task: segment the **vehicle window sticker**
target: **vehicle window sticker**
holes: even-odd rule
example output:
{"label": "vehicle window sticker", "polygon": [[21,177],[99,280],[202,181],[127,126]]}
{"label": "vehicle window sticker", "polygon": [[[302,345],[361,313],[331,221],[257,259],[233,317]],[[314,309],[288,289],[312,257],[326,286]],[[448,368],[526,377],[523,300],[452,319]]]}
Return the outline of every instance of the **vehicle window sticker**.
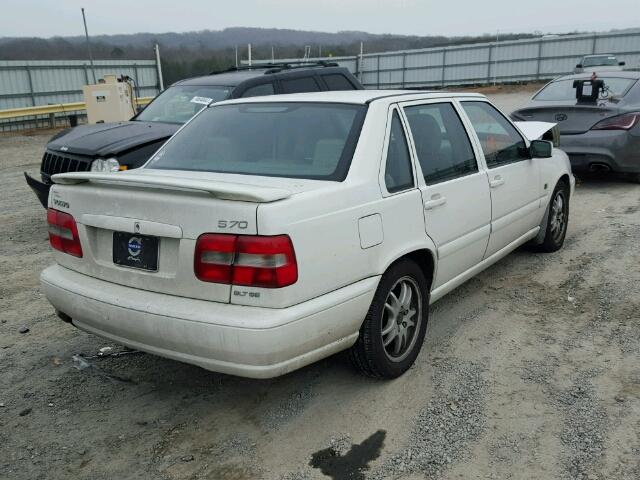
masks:
{"label": "vehicle window sticker", "polygon": [[195,96],[189,101],[192,103],[196,103],[200,104],[207,105],[213,100],[212,98],[196,96]]}

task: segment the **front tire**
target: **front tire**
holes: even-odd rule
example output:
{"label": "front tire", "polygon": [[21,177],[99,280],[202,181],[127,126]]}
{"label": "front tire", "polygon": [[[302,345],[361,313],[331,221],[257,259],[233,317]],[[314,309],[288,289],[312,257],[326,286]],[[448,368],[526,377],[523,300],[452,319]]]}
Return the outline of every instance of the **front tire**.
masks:
{"label": "front tire", "polygon": [[429,294],[429,285],[421,268],[414,261],[403,259],[390,266],[381,279],[366,317],[361,328],[357,342],[350,350],[350,357],[356,368],[365,375],[378,378],[395,378],[401,375],[411,367],[419,353],[425,336],[428,318]]}
{"label": "front tire", "polygon": [[563,246],[566,235],[569,216],[569,201],[570,191],[568,185],[561,180],[556,186],[551,197],[546,227],[545,236],[541,244],[537,247],[539,251],[546,252],[554,252],[558,250]]}

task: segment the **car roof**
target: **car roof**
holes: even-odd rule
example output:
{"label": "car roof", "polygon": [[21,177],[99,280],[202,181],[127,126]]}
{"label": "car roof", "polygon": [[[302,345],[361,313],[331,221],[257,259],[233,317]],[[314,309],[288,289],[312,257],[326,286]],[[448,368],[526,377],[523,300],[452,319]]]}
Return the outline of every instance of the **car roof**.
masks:
{"label": "car roof", "polygon": [[[614,78],[640,79],[640,71],[619,70],[621,71],[611,70],[613,71],[604,71],[596,72],[597,77]],[[572,74],[559,77],[554,79],[553,81],[567,80],[582,79],[590,79],[593,73],[594,72],[587,72],[579,74]]]}
{"label": "car roof", "polygon": [[347,103],[354,104],[367,104],[377,101],[385,101],[391,103],[398,101],[425,100],[443,98],[469,97],[482,99],[486,98],[484,95],[475,93],[457,93],[445,91],[395,90],[347,90],[343,91],[329,91],[305,93],[285,94],[274,96],[253,97],[221,101],[210,106],[215,106],[238,103],[293,102]]}
{"label": "car roof", "polygon": [[312,71],[327,74],[341,72],[345,72],[346,68],[334,65],[329,66],[313,65],[305,66],[294,68],[285,68],[272,65],[264,67],[257,66],[250,68],[244,67],[238,70],[232,69],[225,71],[213,73],[209,75],[191,78],[176,82],[174,85],[199,86],[236,86],[248,80],[268,75],[273,76],[303,75],[307,72]]}

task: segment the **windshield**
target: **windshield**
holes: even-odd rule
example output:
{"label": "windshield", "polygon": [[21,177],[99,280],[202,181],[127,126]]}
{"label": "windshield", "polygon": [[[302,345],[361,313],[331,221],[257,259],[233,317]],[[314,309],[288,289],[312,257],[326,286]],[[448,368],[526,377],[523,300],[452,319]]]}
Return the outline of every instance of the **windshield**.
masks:
{"label": "windshield", "polygon": [[[576,100],[576,90],[573,86],[574,79],[561,80],[550,83],[535,95],[534,99],[540,101],[567,101]],[[598,77],[598,79],[603,80],[605,85],[605,96],[614,96],[621,97],[625,95],[629,89],[636,81],[636,79],[620,78],[614,78]]]}
{"label": "windshield", "polygon": [[357,141],[366,110],[366,106],[328,103],[243,103],[238,104],[215,106],[203,112],[168,142],[152,159],[145,168],[201,171],[342,181],[346,176]]}
{"label": "windshield", "polygon": [[227,86],[183,86],[177,85],[169,88],[162,93],[134,119],[138,121],[161,122],[183,124],[211,102],[215,102],[227,99],[234,87]]}
{"label": "windshield", "polygon": [[604,66],[617,66],[618,64],[617,58],[614,56],[606,56],[595,56],[585,57],[583,60],[583,67]]}

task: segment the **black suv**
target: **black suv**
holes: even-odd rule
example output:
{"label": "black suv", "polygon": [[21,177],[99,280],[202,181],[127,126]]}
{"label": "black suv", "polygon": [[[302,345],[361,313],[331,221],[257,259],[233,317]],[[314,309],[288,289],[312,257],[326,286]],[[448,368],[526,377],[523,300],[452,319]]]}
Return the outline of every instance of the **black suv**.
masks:
{"label": "black suv", "polygon": [[225,71],[177,82],[160,94],[145,108],[129,121],[79,126],[65,130],[52,137],[46,147],[41,166],[41,182],[25,173],[26,180],[46,209],[52,174],[80,171],[116,171],[136,168],[144,164],[155,151],[186,122],[209,103],[227,99],[278,94],[307,92],[363,89],[362,85],[346,68],[340,67],[335,63],[321,62],[314,63],[303,62],[299,63],[267,64],[231,68]]}

